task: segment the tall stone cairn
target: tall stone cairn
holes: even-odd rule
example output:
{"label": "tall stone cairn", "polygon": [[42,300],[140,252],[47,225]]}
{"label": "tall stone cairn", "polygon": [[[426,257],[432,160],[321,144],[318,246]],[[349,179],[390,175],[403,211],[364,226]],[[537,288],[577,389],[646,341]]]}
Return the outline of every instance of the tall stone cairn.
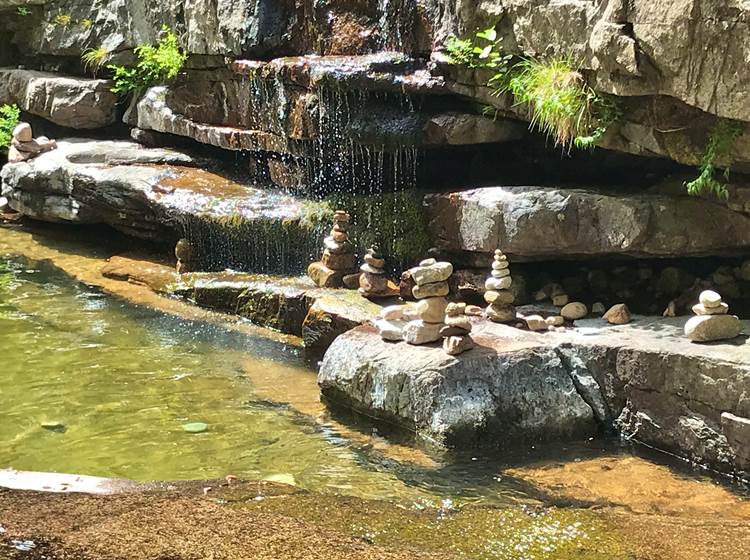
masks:
{"label": "tall stone cairn", "polygon": [[466,314],[466,303],[449,303],[446,308],[445,325],[441,330],[440,333],[443,338],[443,350],[450,355],[457,355],[474,348],[474,342],[470,335],[472,328],[472,324],[470,319]]}
{"label": "tall stone cairn", "polygon": [[448,303],[446,297],[449,293],[449,286],[448,281],[453,272],[453,265],[448,262],[438,262],[434,259],[428,259],[421,262],[419,266],[411,269],[411,275],[415,283],[412,293],[417,302],[415,309],[419,319],[407,323],[403,329],[403,340],[410,344],[417,345],[425,344],[437,341],[442,338],[441,330],[445,325],[445,314]]}
{"label": "tall stone cairn", "polygon": [[321,261],[312,263],[308,268],[308,275],[319,287],[342,287],[344,276],[355,272],[357,262],[353,244],[349,241],[348,232],[350,217],[348,213],[342,210],[337,210],[334,215],[334,223],[329,235],[325,238]]}
{"label": "tall stone cairn", "polygon": [[500,249],[496,249],[492,265],[491,276],[486,280],[485,285],[486,291],[484,297],[486,302],[489,304],[486,310],[487,317],[492,321],[501,323],[512,322],[516,320],[516,309],[513,304],[514,300],[514,296],[511,290],[512,280],[509,265],[507,258]]}
{"label": "tall stone cairn", "polygon": [[364,264],[360,267],[359,286],[359,293],[366,298],[377,298],[388,297],[393,295],[392,291],[388,289],[388,280],[385,270],[385,260],[376,247],[371,247],[364,256]]}

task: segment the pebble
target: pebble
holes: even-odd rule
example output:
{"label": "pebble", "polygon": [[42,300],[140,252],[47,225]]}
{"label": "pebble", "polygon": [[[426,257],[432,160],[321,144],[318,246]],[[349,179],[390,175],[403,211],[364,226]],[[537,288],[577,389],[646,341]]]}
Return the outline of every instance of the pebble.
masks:
{"label": "pebble", "polygon": [[697,315],[720,315],[727,314],[729,310],[729,305],[723,302],[719,302],[719,306],[709,307],[702,303],[698,303],[692,307],[692,311]]}
{"label": "pebble", "polygon": [[432,297],[430,298],[422,299],[416,304],[415,309],[420,319],[428,323],[443,323],[448,303],[445,297]]}
{"label": "pebble", "polygon": [[201,422],[193,422],[191,423],[187,423],[182,426],[183,430],[189,433],[202,433],[208,430],[208,424]]}
{"label": "pebble", "polygon": [[66,427],[64,423],[57,421],[46,421],[41,423],[41,427],[47,430],[57,432],[66,432]]}
{"label": "pebble", "polygon": [[593,314],[601,316],[602,315],[606,312],[606,308],[603,303],[599,302],[597,302],[592,305],[591,311]]}
{"label": "pebble", "polygon": [[419,264],[419,267],[429,267],[436,264],[437,260],[434,258],[423,259]]}
{"label": "pebble", "polygon": [[475,305],[467,305],[465,309],[465,314],[469,316],[481,316],[484,310],[480,307]]}
{"label": "pebble", "polygon": [[492,264],[492,269],[495,270],[506,270],[509,268],[509,264],[507,260],[495,260]]}
{"label": "pebble", "polygon": [[529,330],[536,331],[544,331],[548,330],[548,325],[543,317],[536,315],[528,315],[524,319]]}
{"label": "pebble", "polygon": [[504,290],[500,291],[489,290],[484,294],[484,298],[487,303],[492,304],[496,303],[501,304],[509,304],[514,302],[514,296],[512,292]]}
{"label": "pebble", "polygon": [[390,341],[401,341],[403,338],[403,330],[407,322],[399,320],[378,319],[373,322],[373,324],[378,330],[379,334],[383,340]]}
{"label": "pebble", "polygon": [[588,314],[588,310],[587,306],[583,303],[579,302],[573,302],[565,305],[561,310],[561,316],[568,320],[576,320],[584,318]]}
{"label": "pebble", "polygon": [[445,312],[446,316],[452,317],[457,316],[464,315],[467,307],[466,303],[459,302],[457,303],[449,303],[446,308]]}
{"label": "pebble", "polygon": [[499,322],[503,323],[512,321],[516,319],[516,310],[514,306],[510,304],[492,304],[487,307],[486,310],[487,317],[494,322]]}
{"label": "pebble", "polygon": [[626,304],[621,303],[613,306],[604,314],[602,318],[611,324],[618,325],[627,324],[633,319],[630,311]]}
{"label": "pebble", "polygon": [[510,270],[506,268],[507,269],[496,270],[492,269],[491,276],[495,278],[501,278],[510,276]]}
{"label": "pebble", "polygon": [[712,290],[704,290],[699,296],[699,302],[707,308],[719,307],[722,303],[722,298],[720,294]]}
{"label": "pebble", "polygon": [[442,338],[440,331],[444,325],[440,323],[426,323],[420,320],[408,322],[403,329],[403,340],[412,345],[420,345],[434,342]]}
{"label": "pebble", "polygon": [[472,329],[472,324],[470,318],[464,315],[454,317],[445,317],[445,324],[450,327],[459,328],[469,333]]}
{"label": "pebble", "polygon": [[441,329],[440,333],[442,337],[457,336],[463,336],[471,332],[465,330],[458,327],[446,326]]}
{"label": "pebble", "polygon": [[447,282],[443,281],[441,282],[429,283],[415,286],[412,291],[413,296],[417,299],[422,299],[432,297],[438,297],[447,296],[450,290]]}
{"label": "pebble", "polygon": [[502,278],[496,278],[492,277],[488,278],[485,282],[485,289],[495,291],[506,290],[510,288],[512,284],[512,278],[509,276]]}
{"label": "pebble", "polygon": [[560,316],[548,316],[550,317],[546,317],[545,322],[549,325],[554,327],[561,326],[563,325],[565,320],[564,317]]}
{"label": "pebble", "polygon": [[410,270],[411,275],[417,286],[421,285],[446,281],[453,273],[453,265],[448,262],[436,262],[435,264],[425,267],[415,267]]}
{"label": "pebble", "polygon": [[458,355],[472,349],[475,345],[473,339],[469,336],[451,336],[445,338],[443,342],[443,350],[450,355]]}

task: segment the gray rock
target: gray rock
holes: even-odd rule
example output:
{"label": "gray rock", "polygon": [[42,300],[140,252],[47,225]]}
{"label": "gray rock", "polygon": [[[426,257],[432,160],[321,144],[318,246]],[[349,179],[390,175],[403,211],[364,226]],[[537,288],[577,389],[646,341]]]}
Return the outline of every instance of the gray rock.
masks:
{"label": "gray rock", "polygon": [[612,306],[602,317],[607,322],[614,325],[620,325],[629,323],[633,319],[630,311],[626,304],[620,303]]}
{"label": "gray rock", "polygon": [[403,340],[411,345],[419,345],[428,344],[441,339],[440,331],[445,324],[439,323],[428,323],[422,320],[409,321],[403,328]]}
{"label": "gray rock", "polygon": [[609,195],[598,192],[537,187],[504,187],[500,188],[483,188],[451,193],[427,195],[425,199],[431,233],[442,249],[457,255],[460,261],[479,266],[501,242],[506,252],[517,259],[530,259],[584,256],[627,255],[641,257],[667,257],[746,253],[750,248],[750,217],[732,211],[721,205],[686,196],[626,195]]}
{"label": "gray rock", "polygon": [[419,286],[431,283],[446,282],[453,272],[453,267],[451,263],[447,262],[437,262],[428,266],[421,266],[410,269],[411,275],[418,287]]}
{"label": "gray rock", "polygon": [[720,315],[727,314],[729,310],[729,305],[721,301],[717,306],[707,307],[701,303],[697,304],[692,307],[693,312],[697,315]]}
{"label": "gray rock", "polygon": [[413,297],[417,299],[421,299],[433,297],[440,297],[447,296],[450,290],[448,282],[437,282],[414,286],[412,290]]}
{"label": "gray rock", "polygon": [[401,341],[403,338],[403,330],[407,323],[405,321],[397,320],[378,319],[372,322],[382,339],[388,341]]}
{"label": "gray rock", "polygon": [[103,127],[116,123],[118,97],[111,92],[112,82],[105,80],[90,79],[38,71],[8,68],[0,68],[0,98],[6,103],[15,103],[24,111],[44,118],[58,125],[79,129],[90,129]]}
{"label": "gray rock", "polygon": [[443,349],[448,355],[455,356],[463,353],[474,348],[475,346],[472,337],[468,336],[450,336],[445,338],[443,342]]}
{"label": "gray rock", "polygon": [[585,317],[588,313],[588,308],[584,303],[580,302],[572,302],[567,304],[561,309],[560,314],[564,319],[573,321],[581,319]]}

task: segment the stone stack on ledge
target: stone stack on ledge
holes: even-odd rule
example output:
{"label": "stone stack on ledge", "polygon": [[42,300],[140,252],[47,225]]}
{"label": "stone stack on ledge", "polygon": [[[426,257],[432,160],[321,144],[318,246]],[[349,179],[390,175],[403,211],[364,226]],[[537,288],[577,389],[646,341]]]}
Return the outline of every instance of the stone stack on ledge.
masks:
{"label": "stone stack on ledge", "polygon": [[470,335],[472,328],[472,324],[470,318],[465,314],[466,308],[466,303],[449,303],[446,308],[445,317],[445,326],[441,329],[440,333],[443,338],[443,348],[446,353],[450,355],[457,355],[474,348],[474,342]]}
{"label": "stone stack on ledge", "polygon": [[510,289],[512,284],[512,279],[507,258],[500,249],[496,249],[492,266],[491,277],[486,280],[485,285],[486,291],[484,296],[485,301],[489,304],[486,311],[488,317],[491,321],[502,323],[511,322],[516,320],[516,309],[513,304],[514,300],[514,295]]}
{"label": "stone stack on ledge", "polygon": [[706,290],[699,295],[699,303],[693,306],[693,311],[696,315],[685,324],[685,334],[692,342],[709,342],[732,339],[738,337],[743,329],[738,317],[728,314],[729,306],[723,302],[720,294],[712,290]]}
{"label": "stone stack on ledge", "polygon": [[404,329],[404,339],[408,344],[419,345],[437,341],[442,338],[441,331],[444,326],[445,313],[448,303],[446,297],[449,293],[449,286],[448,281],[453,272],[453,265],[448,262],[438,262],[434,259],[428,259],[421,262],[419,266],[411,269],[411,275],[415,283],[412,291],[414,298],[418,300],[416,309],[419,319],[408,323]]}
{"label": "stone stack on ledge", "polygon": [[313,262],[308,268],[308,275],[319,287],[334,288],[342,287],[344,276],[354,273],[356,265],[356,257],[353,244],[349,240],[347,231],[350,220],[349,214],[342,210],[337,210],[334,215],[334,224],[329,236],[325,238],[321,261]]}

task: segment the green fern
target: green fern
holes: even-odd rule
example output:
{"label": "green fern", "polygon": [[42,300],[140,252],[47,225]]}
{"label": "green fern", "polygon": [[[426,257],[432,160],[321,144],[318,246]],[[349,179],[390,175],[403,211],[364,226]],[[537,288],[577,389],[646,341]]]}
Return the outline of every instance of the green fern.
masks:
{"label": "green fern", "polygon": [[11,144],[13,130],[18,125],[20,118],[20,109],[14,104],[12,105],[4,104],[0,106],[0,152],[6,152]]}
{"label": "green fern", "polygon": [[[739,122],[726,119],[719,119],[713,129],[701,162],[699,175],[693,180],[685,183],[686,190],[690,195],[713,194],[720,198],[728,198],[728,193],[725,183],[721,182],[717,177],[718,170],[716,166],[723,160],[726,161],[729,157],[735,141],[742,133],[744,129],[743,125]],[[722,174],[726,182],[729,178],[729,166],[727,165]]]}
{"label": "green fern", "polygon": [[139,63],[134,67],[128,67],[112,65],[107,66],[114,74],[113,79],[115,84],[111,91],[120,95],[139,94],[152,85],[163,83],[176,77],[187,59],[187,55],[179,47],[176,35],[165,25],[162,29],[162,37],[157,45],[141,45],[135,48],[135,53]]}

